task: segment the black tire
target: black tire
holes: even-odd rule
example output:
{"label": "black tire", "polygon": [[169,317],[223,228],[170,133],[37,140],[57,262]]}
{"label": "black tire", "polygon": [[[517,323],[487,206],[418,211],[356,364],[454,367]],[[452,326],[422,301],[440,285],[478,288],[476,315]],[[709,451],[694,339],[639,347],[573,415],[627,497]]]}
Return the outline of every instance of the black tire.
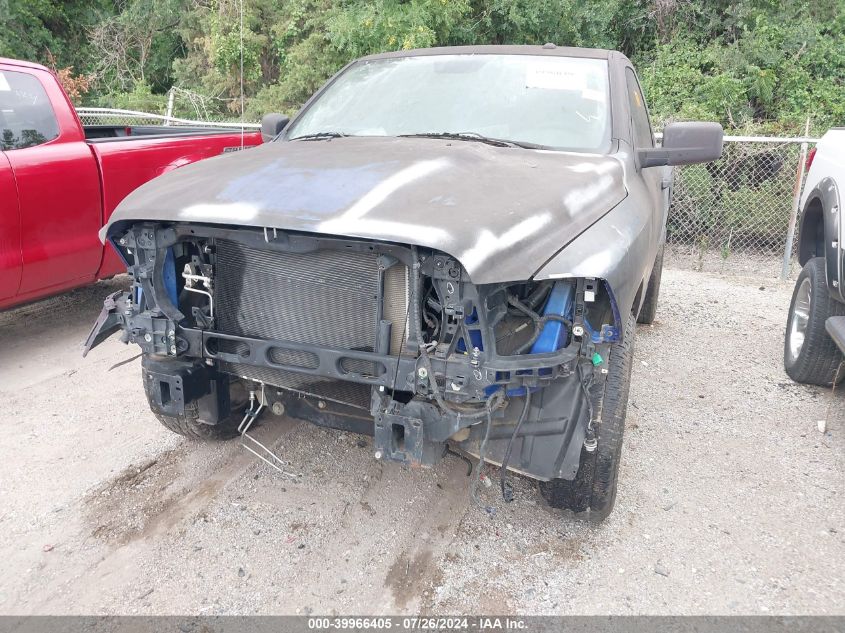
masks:
{"label": "black tire", "polygon": [[[551,507],[568,511],[574,518],[585,519],[596,523],[605,519],[612,511],[616,498],[618,471],[620,461],[633,360],[635,329],[635,320],[632,314],[627,322],[623,340],[612,346],[608,363],[609,372],[603,386],[604,397],[601,421],[597,431],[597,448],[591,453],[582,448],[579,470],[572,481],[559,479],[539,483],[541,495]],[[595,385],[591,394],[595,405],[601,396],[601,385]]]}
{"label": "black tire", "polygon": [[170,416],[156,412],[152,405],[154,397],[151,391],[151,382],[146,371],[142,369],[142,378],[144,385],[145,393],[153,413],[163,426],[172,432],[196,441],[221,441],[230,439],[238,435],[237,428],[240,422],[240,416],[233,414],[216,424],[209,424],[202,422],[199,418],[198,406],[196,401],[186,404],[184,415]]}
{"label": "black tire", "polygon": [[[784,365],[786,373],[797,382],[822,386],[830,386],[836,377],[837,370],[843,359],[842,354],[825,330],[825,322],[829,316],[845,315],[845,305],[831,298],[827,284],[825,258],[817,257],[808,261],[803,268],[797,280],[790,305],[784,341]],[[800,334],[794,329],[793,324],[800,330],[801,312],[808,312],[805,325],[803,343],[799,338]],[[810,290],[808,311],[802,290],[805,286]],[[799,304],[804,304],[803,310]]]}
{"label": "black tire", "polygon": [[649,280],[647,291],[638,315],[637,322],[641,324],[653,324],[656,314],[661,281],[664,255],[664,244],[661,244],[659,248]]}

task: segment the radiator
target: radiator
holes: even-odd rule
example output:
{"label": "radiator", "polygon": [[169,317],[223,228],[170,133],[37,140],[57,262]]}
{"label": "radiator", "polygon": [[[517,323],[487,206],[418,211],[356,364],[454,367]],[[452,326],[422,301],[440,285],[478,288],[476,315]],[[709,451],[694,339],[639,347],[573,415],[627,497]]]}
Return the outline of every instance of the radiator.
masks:
{"label": "radiator", "polygon": [[[322,250],[305,253],[290,253],[258,249],[230,240],[218,240],[215,282],[215,313],[216,329],[223,333],[263,339],[276,339],[360,351],[374,351],[377,333],[377,318],[380,300],[384,319],[391,321],[391,353],[398,354],[403,334],[407,337],[408,268],[398,264],[385,271],[382,294],[379,281],[378,254],[369,252]],[[369,409],[370,389],[368,385],[312,376],[293,371],[226,362],[221,369],[236,375],[284,388]],[[276,362],[308,368],[317,367],[317,357],[309,352],[276,349],[270,359]],[[367,372],[369,363],[346,358],[344,368],[348,371]],[[223,349],[235,354],[237,349]]]}

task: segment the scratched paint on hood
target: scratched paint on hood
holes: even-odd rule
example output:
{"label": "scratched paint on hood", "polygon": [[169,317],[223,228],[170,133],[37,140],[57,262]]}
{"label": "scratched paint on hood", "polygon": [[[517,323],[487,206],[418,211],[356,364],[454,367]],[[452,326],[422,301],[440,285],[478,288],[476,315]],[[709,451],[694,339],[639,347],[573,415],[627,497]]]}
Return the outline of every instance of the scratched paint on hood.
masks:
{"label": "scratched paint on hood", "polygon": [[238,175],[225,185],[216,197],[220,202],[248,203],[260,209],[273,208],[278,212],[296,214],[303,218],[317,218],[338,213],[347,209],[395,171],[397,167],[395,162],[376,162],[353,166],[331,168],[305,167],[290,163],[289,159],[283,156],[252,172]]}
{"label": "scratched paint on hood", "polygon": [[559,251],[627,196],[621,161],[611,156],[496,147],[476,142],[382,137],[350,137],[321,141],[275,142],[256,148],[192,164],[155,179],[132,193],[120,204],[101,233],[102,239],[134,221],[200,222],[283,229],[411,244],[442,250],[459,259],[475,284],[528,279]]}

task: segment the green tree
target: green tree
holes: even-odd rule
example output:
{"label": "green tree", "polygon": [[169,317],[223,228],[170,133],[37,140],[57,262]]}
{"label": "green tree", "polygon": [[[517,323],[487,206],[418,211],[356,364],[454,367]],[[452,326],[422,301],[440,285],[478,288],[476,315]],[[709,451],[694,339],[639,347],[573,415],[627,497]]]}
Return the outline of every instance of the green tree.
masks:
{"label": "green tree", "polygon": [[87,29],[96,24],[112,10],[112,4],[105,0],[70,0],[62,2],[51,0],[0,0],[0,56],[48,63],[51,54],[57,66],[62,68],[72,66],[79,72],[86,72],[91,62],[92,56]]}
{"label": "green tree", "polygon": [[270,110],[293,112],[330,76],[353,58],[376,52],[431,46],[475,44],[554,44],[619,49],[636,62],[652,112],[659,125],[672,120],[699,118],[717,120],[733,130],[797,134],[809,115],[816,133],[845,120],[845,0],[710,0],[701,3],[682,0],[321,0],[215,0],[0,0],[0,55],[46,61],[52,52],[59,67],[74,66],[76,73],[93,73],[97,79],[86,98],[103,104],[133,104],[147,108],[163,108],[169,88],[178,88],[177,114],[231,117],[241,109],[241,57],[243,61],[243,92],[247,117],[253,119]]}

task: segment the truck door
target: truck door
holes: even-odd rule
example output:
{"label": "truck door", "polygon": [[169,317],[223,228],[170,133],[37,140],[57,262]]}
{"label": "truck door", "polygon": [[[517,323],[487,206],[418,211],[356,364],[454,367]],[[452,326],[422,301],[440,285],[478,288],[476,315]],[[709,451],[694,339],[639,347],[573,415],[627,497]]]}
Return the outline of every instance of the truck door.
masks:
{"label": "truck door", "polygon": [[[72,110],[53,75],[41,70],[10,66],[0,68],[0,108],[4,116],[2,143],[17,185],[20,214],[20,237],[22,268],[18,294],[25,294],[55,286],[70,285],[75,281],[93,277],[99,267],[102,249],[97,237],[101,217],[100,180],[96,163],[77,120],[68,118]],[[57,117],[56,106],[68,109]]]}
{"label": "truck door", "polygon": [[[654,147],[654,138],[646,105],[637,77],[632,68],[626,66],[625,70],[626,84],[631,115],[632,135],[635,149],[645,149]],[[668,210],[668,193],[669,181],[667,177],[670,173],[662,169],[651,168],[639,170],[652,203],[653,213],[652,236],[656,245],[664,226]]]}
{"label": "truck door", "polygon": [[[17,192],[11,167],[4,153],[0,150],[0,300],[12,297],[17,293],[21,276],[20,218]],[[0,109],[0,128],[3,128],[3,113]]]}

